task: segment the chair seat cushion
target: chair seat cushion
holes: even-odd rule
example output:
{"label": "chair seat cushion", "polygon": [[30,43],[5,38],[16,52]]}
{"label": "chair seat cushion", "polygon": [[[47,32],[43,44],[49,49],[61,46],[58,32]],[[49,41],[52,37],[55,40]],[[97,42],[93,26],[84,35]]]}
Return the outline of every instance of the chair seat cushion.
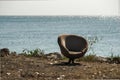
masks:
{"label": "chair seat cushion", "polygon": [[69,54],[78,54],[83,53],[81,52],[69,51]]}

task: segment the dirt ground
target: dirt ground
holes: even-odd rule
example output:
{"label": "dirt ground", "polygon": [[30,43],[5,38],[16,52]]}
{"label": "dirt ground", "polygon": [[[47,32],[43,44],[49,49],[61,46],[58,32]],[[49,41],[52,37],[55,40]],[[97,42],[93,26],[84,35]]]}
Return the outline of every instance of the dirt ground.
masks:
{"label": "dirt ground", "polygon": [[120,64],[111,64],[103,62],[104,63],[98,62],[76,62],[76,64],[73,64],[67,65],[63,63],[68,61],[66,60],[53,60],[41,58],[35,57],[26,57],[22,55],[17,55],[19,56],[12,56],[0,57],[0,80],[71,80],[88,79],[114,79],[119,80],[120,78]]}

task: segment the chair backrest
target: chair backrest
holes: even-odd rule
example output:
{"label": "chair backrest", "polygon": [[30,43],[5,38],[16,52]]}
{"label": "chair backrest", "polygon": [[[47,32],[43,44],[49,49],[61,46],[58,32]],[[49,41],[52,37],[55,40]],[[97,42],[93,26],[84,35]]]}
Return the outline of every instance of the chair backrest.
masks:
{"label": "chair backrest", "polygon": [[82,37],[73,35],[69,35],[65,37],[67,38],[63,39],[65,40],[65,44],[66,48],[70,51],[80,52],[81,51],[85,48],[86,48],[87,44],[87,41]]}
{"label": "chair backrest", "polygon": [[88,45],[87,40],[80,36],[74,35],[60,35],[58,38],[58,43],[60,47],[61,53],[65,56],[69,58],[73,58],[71,59],[75,58],[73,59],[78,58],[84,56],[84,55],[87,51],[88,49]]}

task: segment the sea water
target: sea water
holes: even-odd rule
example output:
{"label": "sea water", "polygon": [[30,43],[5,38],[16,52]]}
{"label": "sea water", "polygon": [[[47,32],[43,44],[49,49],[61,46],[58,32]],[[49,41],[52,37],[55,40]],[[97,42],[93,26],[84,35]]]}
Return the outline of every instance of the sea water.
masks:
{"label": "sea water", "polygon": [[38,48],[39,48],[45,51],[45,53],[56,52],[60,52],[60,50],[57,41],[58,36],[62,34],[73,34],[82,36],[89,40],[89,38],[97,38],[98,41],[91,46],[93,48],[87,52],[87,54],[92,53],[92,52],[100,56],[107,56],[111,54],[112,53],[116,55],[119,55],[120,53],[120,17],[102,17],[80,16],[0,16],[0,48],[8,48],[12,51],[17,51],[15,52],[21,53],[23,49],[27,49],[32,50]]}

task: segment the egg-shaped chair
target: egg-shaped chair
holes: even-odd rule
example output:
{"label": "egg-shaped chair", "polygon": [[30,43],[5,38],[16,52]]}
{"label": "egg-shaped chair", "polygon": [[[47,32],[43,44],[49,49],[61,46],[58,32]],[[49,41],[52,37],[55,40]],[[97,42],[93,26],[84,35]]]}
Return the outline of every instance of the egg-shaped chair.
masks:
{"label": "egg-shaped chair", "polygon": [[69,58],[68,64],[73,63],[74,63],[74,59],[79,58],[83,56],[85,56],[83,55],[87,52],[88,48],[88,44],[86,39],[81,36],[74,35],[64,34],[65,35],[60,35],[58,38],[58,42],[61,52],[65,57]]}

